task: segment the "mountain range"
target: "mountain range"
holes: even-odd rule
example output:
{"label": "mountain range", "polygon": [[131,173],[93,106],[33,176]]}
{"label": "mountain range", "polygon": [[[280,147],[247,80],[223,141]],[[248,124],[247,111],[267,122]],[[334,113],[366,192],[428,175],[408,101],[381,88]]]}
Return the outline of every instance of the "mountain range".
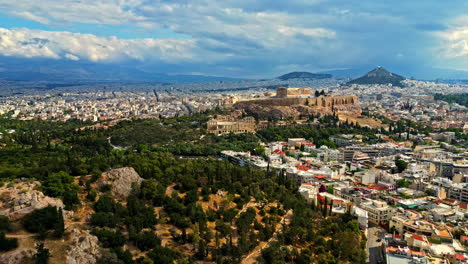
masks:
{"label": "mountain range", "polygon": [[[98,63],[87,61],[77,61],[46,59],[17,58],[13,57],[0,56],[0,79],[12,81],[77,82],[140,82],[163,83],[180,83],[226,81],[245,80],[248,78],[236,78],[210,75],[208,72],[206,75],[184,74],[169,74],[159,67],[158,69],[150,65],[143,65],[139,63],[113,64]],[[429,80],[442,79],[468,79],[468,72],[466,71],[435,68],[422,66],[418,68],[406,68],[402,66],[389,65],[394,69],[401,74],[412,78]],[[331,70],[314,73],[306,72],[291,72],[272,79],[286,80],[295,79],[325,79],[333,77],[349,79],[364,75],[373,66],[364,65],[343,69]]]}
{"label": "mountain range", "polygon": [[10,58],[0,57],[0,79],[12,81],[35,81],[58,82],[87,82],[100,81],[117,82],[121,81],[132,82],[176,83],[205,82],[242,80],[239,78],[234,78],[214,76],[177,74],[173,75],[154,71],[149,67],[144,68],[131,65],[102,64],[89,62],[56,60],[46,59],[31,59],[27,60],[18,58]]}

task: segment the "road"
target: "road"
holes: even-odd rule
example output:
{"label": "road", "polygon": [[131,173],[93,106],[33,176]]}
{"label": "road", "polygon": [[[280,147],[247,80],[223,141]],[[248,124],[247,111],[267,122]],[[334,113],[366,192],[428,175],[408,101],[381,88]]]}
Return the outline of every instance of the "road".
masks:
{"label": "road", "polygon": [[[367,229],[367,250],[368,256],[367,263],[372,264],[383,263],[384,259],[384,257],[382,253],[381,246],[384,240],[384,234],[379,228],[375,227],[372,227]],[[376,241],[380,238],[380,242]]]}

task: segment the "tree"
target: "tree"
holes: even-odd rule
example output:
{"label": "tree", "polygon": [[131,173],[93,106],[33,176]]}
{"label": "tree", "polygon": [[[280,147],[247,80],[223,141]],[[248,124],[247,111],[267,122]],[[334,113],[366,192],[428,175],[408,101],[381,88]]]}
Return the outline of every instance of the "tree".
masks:
{"label": "tree", "polygon": [[44,192],[46,194],[53,197],[63,197],[64,194],[73,190],[77,190],[78,186],[73,184],[74,178],[64,171],[59,171],[61,172],[54,173],[48,176],[43,182],[42,189]]}
{"label": "tree", "polygon": [[116,215],[115,217],[114,213],[108,212],[98,212],[94,214],[91,217],[90,221],[91,225],[102,227],[108,227],[113,228],[116,226],[117,222]]}
{"label": "tree", "polygon": [[408,163],[403,160],[399,159],[398,158],[395,162],[396,167],[397,165],[398,173],[404,172],[403,171],[408,167]]}
{"label": "tree", "polygon": [[[23,225],[27,231],[33,233],[38,233],[42,238],[46,237],[49,230],[55,229],[58,227],[60,228],[61,224],[59,224],[59,212],[56,207],[49,206],[34,211],[25,217],[22,222]],[[63,215],[62,220],[63,222]],[[59,232],[60,234],[60,229]]]}
{"label": "tree", "polygon": [[157,246],[160,246],[161,242],[161,240],[153,233],[155,232],[148,231],[144,231],[133,238],[134,243],[140,250],[145,251],[149,250]]}
{"label": "tree", "polygon": [[58,238],[62,237],[65,230],[63,215],[63,212],[61,208],[60,207],[58,214],[56,222],[54,229],[54,236]]}
{"label": "tree", "polygon": [[410,183],[405,179],[401,179],[397,181],[397,188],[408,188],[410,185]]}
{"label": "tree", "polygon": [[0,215],[0,230],[5,231],[9,230],[10,226],[10,221],[8,217],[3,215]]}
{"label": "tree", "polygon": [[1,232],[0,233],[0,251],[8,251],[14,249],[18,247],[18,242],[16,238],[10,238],[12,239],[6,238],[5,233]]}
{"label": "tree", "polygon": [[125,236],[119,231],[115,232],[109,229],[101,229],[97,228],[92,231],[92,234],[96,235],[104,248],[114,248],[123,246],[125,244],[126,240]]}
{"label": "tree", "polygon": [[35,264],[47,264],[50,256],[49,249],[45,248],[43,243],[40,243],[36,245],[36,249],[37,251],[34,256],[34,260]]}

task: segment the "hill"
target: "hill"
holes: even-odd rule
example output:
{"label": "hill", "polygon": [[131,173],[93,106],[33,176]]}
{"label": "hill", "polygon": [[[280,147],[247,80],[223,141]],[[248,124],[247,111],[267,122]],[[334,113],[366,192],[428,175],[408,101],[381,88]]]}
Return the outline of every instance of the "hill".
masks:
{"label": "hill", "polygon": [[333,76],[330,74],[319,74],[307,72],[291,72],[278,77],[278,79],[282,80],[297,79],[325,79],[330,78]]}
{"label": "hill", "polygon": [[359,78],[352,80],[347,83],[347,85],[354,84],[361,84],[365,85],[374,84],[392,84],[393,86],[397,86],[401,87],[404,85],[400,82],[406,78],[404,77],[390,72],[384,68],[379,66],[365,75]]}

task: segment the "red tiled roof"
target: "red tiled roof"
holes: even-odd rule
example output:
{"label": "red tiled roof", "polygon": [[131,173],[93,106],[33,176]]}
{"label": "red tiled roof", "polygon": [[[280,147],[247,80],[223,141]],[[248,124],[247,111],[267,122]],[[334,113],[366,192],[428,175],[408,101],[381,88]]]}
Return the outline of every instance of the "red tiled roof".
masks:
{"label": "red tiled roof", "polygon": [[327,178],[327,176],[321,175],[316,175],[315,178],[320,179]]}
{"label": "red tiled roof", "polygon": [[310,168],[306,166],[302,165],[300,165],[296,166],[297,169],[303,171],[308,171]]}
{"label": "red tiled roof", "polygon": [[456,200],[452,199],[444,199],[443,202],[453,203],[458,202]]}
{"label": "red tiled roof", "polygon": [[468,209],[468,204],[466,203],[460,202],[459,204],[460,208],[464,209]]}
{"label": "red tiled roof", "polygon": [[424,238],[423,237],[416,234],[414,234],[412,235],[414,239],[421,241],[424,241]]}
{"label": "red tiled roof", "polygon": [[387,188],[382,186],[374,185],[367,187],[367,189],[370,189],[382,191],[387,190]]}
{"label": "red tiled roof", "polygon": [[301,185],[306,185],[313,186],[313,184],[309,183],[301,183]]}
{"label": "red tiled roof", "polygon": [[466,240],[468,240],[468,236],[461,236],[461,239]]}
{"label": "red tiled roof", "polygon": [[465,257],[461,254],[455,254],[455,258],[458,260],[460,260],[464,261],[465,259]]}

